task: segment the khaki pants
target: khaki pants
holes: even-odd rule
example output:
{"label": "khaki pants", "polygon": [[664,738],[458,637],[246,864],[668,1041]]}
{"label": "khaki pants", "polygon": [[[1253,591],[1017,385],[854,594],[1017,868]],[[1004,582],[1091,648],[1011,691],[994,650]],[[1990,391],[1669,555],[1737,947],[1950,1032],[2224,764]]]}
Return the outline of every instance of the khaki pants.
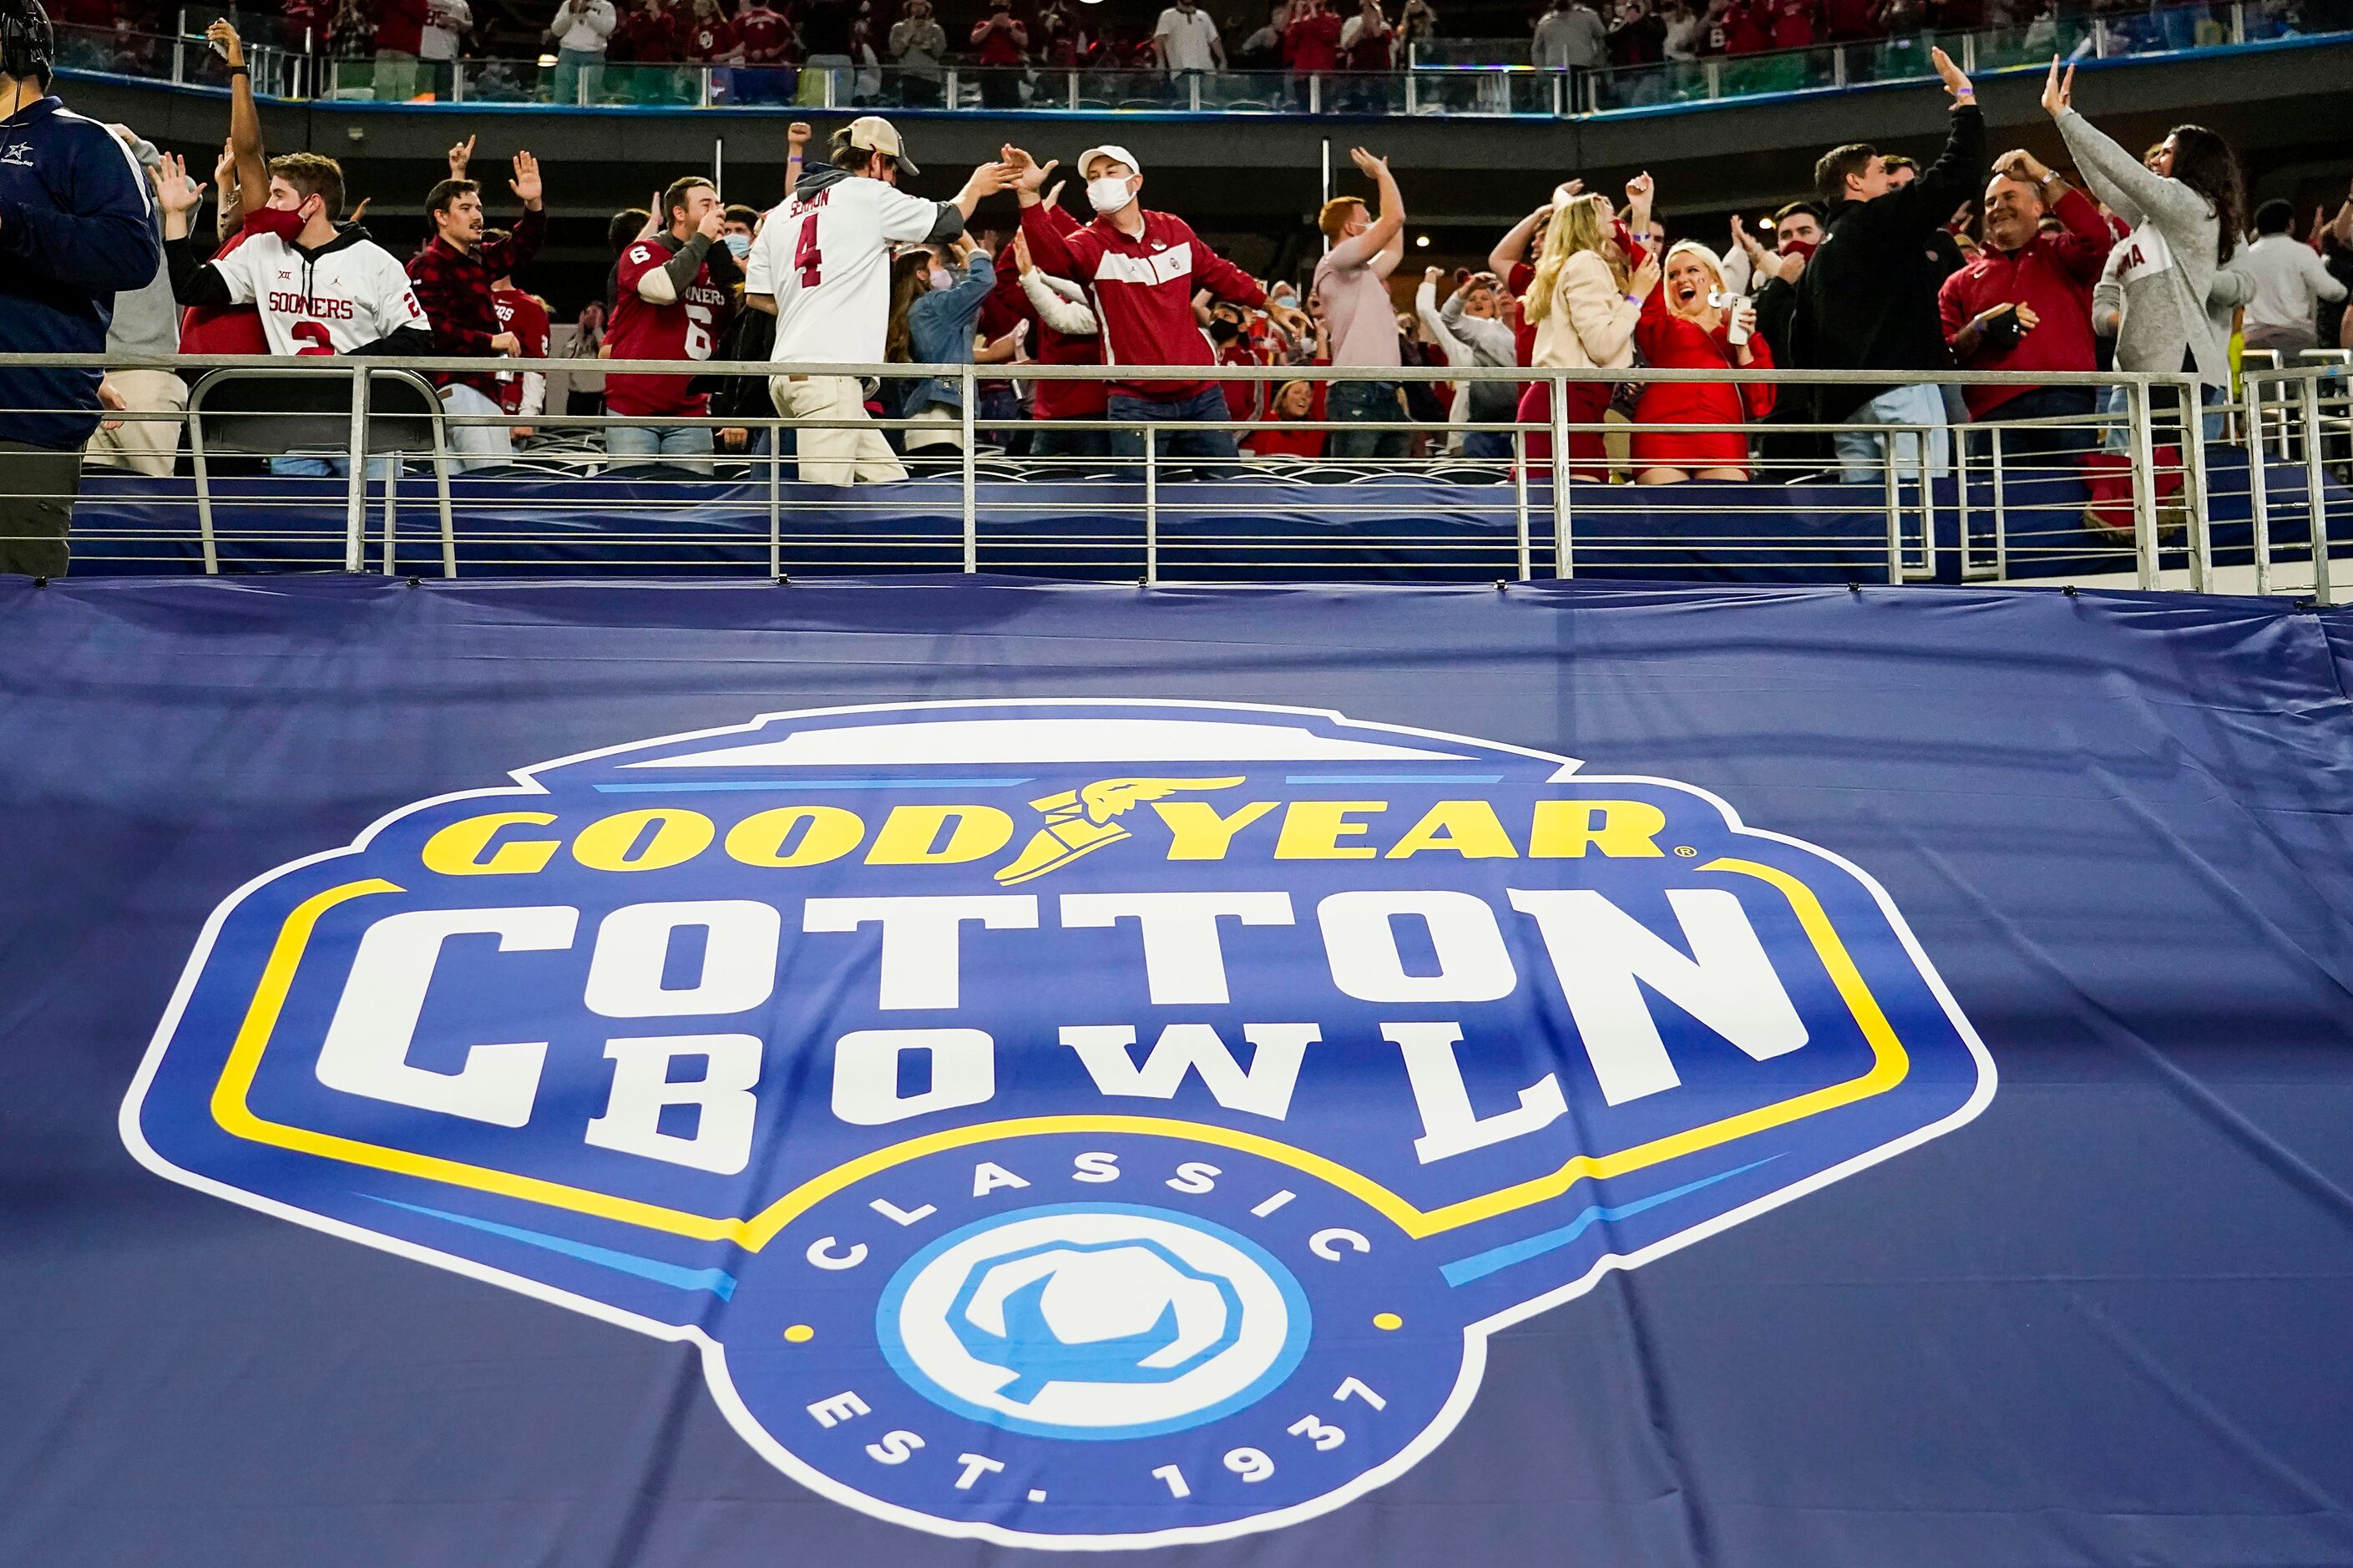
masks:
{"label": "khaki pants", "polygon": [[[84,465],[130,469],[149,477],[166,478],[174,472],[184,420],[176,417],[169,419],[123,419],[117,429],[100,428],[92,435],[85,449]],[[107,379],[126,402],[129,413],[185,415],[188,388],[179,376],[170,372],[152,370],[110,371]]]}
{"label": "khaki pants", "polygon": [[904,480],[908,474],[866,413],[859,382],[850,377],[776,375],[768,381],[772,398],[781,416],[795,420],[855,421],[846,427],[796,426],[798,479],[804,482],[842,485]]}

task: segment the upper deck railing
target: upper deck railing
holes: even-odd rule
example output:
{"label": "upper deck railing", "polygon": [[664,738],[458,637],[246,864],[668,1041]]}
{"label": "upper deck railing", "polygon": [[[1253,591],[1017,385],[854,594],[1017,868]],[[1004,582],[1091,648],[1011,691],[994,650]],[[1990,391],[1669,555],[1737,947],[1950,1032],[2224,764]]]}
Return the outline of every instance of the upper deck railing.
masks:
{"label": "upper deck railing", "polygon": [[[1778,51],[1582,70],[1535,68],[1523,39],[1440,39],[1414,45],[1401,68],[1388,72],[1168,71],[1093,68],[856,65],[826,67],[587,61],[556,56],[438,61],[400,57],[337,58],[318,37],[263,21],[247,42],[256,94],[285,100],[585,110],[881,109],[913,112],[1000,111],[1041,114],[1461,116],[1549,119],[1638,111],[1934,79],[1929,50],[1940,45],[1974,77],[2042,68],[2055,54],[2076,59],[2151,58],[2253,45],[2274,46],[2353,37],[2353,0],[2234,0],[2103,13],[2064,4],[2025,26],[1918,34]],[[211,88],[226,86],[226,70],[200,35],[210,12],[186,11],[176,35],[58,27],[62,68]]]}

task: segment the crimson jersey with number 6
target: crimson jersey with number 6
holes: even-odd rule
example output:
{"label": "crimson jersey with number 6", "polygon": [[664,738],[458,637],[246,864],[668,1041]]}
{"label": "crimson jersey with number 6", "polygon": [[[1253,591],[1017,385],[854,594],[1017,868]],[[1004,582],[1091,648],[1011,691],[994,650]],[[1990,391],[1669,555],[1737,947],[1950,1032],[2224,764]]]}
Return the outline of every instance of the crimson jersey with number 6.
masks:
{"label": "crimson jersey with number 6", "polygon": [[[618,300],[607,337],[614,359],[704,361],[712,357],[732,306],[729,293],[711,282],[707,262],[672,304],[656,304],[642,298],[638,287],[646,275],[667,266],[679,248],[665,234],[633,243],[623,252],[618,264]],[[691,377],[616,374],[607,377],[607,410],[617,415],[693,416],[707,412],[708,394],[689,394]]]}
{"label": "crimson jersey with number 6", "polygon": [[908,195],[883,181],[822,171],[810,176],[770,216],[746,262],[746,292],[774,296],[779,320],[771,360],[797,363],[867,363],[882,362],[888,321],[891,244],[925,240],[940,228],[945,204]]}

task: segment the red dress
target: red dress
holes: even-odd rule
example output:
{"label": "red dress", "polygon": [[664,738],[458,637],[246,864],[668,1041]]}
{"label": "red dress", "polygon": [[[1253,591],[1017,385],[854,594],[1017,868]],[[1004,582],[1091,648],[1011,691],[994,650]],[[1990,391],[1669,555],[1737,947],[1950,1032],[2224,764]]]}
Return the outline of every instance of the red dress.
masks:
{"label": "red dress", "polygon": [[[1674,432],[1655,427],[1678,424],[1734,425],[1764,417],[1773,407],[1776,393],[1770,383],[1658,383],[1647,384],[1637,405],[1630,456],[1634,470],[1661,467],[1696,470],[1715,468],[1746,469],[1747,438],[1737,431]],[[1712,370],[1736,366],[1737,352],[1726,342],[1727,326],[1720,324],[1713,334],[1666,309],[1663,279],[1644,302],[1634,339],[1646,364],[1658,369]],[[1773,369],[1769,349],[1761,335],[1751,334],[1752,369]]]}

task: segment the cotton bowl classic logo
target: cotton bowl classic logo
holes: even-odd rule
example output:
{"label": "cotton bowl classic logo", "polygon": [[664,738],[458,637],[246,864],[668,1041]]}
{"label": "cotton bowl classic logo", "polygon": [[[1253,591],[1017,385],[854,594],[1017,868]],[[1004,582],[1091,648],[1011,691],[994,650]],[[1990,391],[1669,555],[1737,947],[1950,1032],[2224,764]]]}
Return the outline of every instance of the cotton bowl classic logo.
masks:
{"label": "cotton bowl classic logo", "polygon": [[796,1479],[866,1513],[935,1532],[1039,1547],[1115,1547],[1228,1537],[1330,1510],[1400,1473],[1443,1439],[1476,1394],[1487,1335],[1630,1268],[1964,1123],[1991,1098],[1994,1068],[1884,893],[1834,855],[1739,823],[1726,804],[1681,784],[1589,774],[1560,756],[1314,711],[1202,703],[1008,701],[818,710],[600,751],[516,773],[517,785],[429,800],[240,889],[209,922],[123,1111],[125,1141],[156,1172],[248,1205],[700,1349],[713,1395],[744,1438]]}

